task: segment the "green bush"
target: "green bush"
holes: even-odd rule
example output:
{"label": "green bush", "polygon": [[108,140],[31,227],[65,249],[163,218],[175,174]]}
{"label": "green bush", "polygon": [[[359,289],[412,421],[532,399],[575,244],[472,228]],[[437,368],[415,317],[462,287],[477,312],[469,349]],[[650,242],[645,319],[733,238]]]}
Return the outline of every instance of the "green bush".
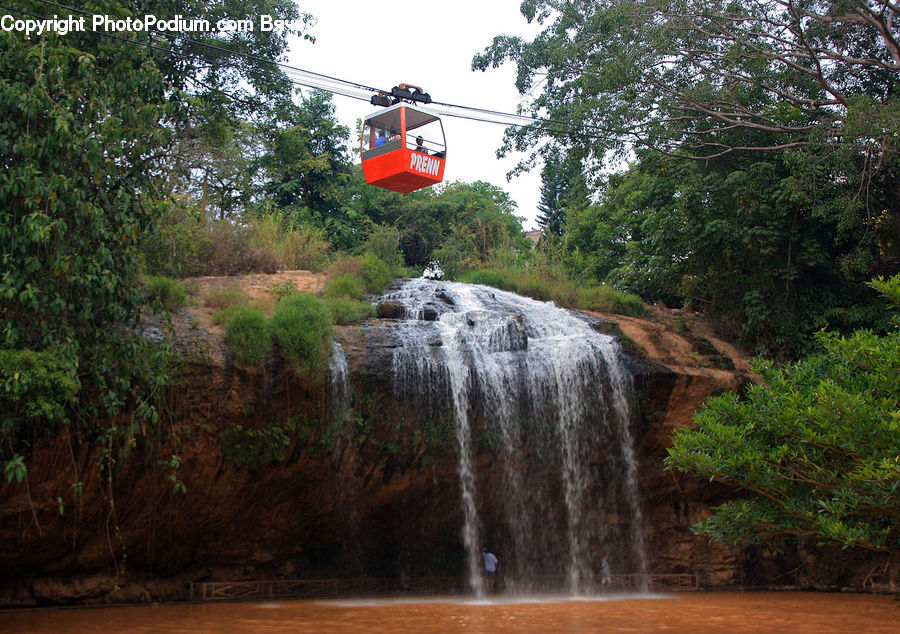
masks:
{"label": "green bush", "polygon": [[222,453],[225,458],[231,461],[238,467],[248,466],[252,468],[271,463],[284,461],[295,427],[293,422],[289,421],[282,425],[274,425],[258,429],[246,428],[242,425],[238,425],[223,432],[221,436]]}
{"label": "green bush", "polygon": [[325,300],[328,307],[331,313],[334,323],[344,325],[355,323],[371,317],[375,317],[375,307],[370,303],[353,299],[349,297],[332,297]]}
{"label": "green bush", "polygon": [[81,387],[78,372],[77,362],[61,350],[50,349],[41,351],[0,348],[0,428],[4,437],[4,444],[12,445],[11,437],[17,427],[22,426],[27,422],[33,424],[45,424],[65,420],[67,407],[74,402]]}
{"label": "green bush", "polygon": [[147,279],[147,292],[148,296],[151,300],[158,299],[163,306],[169,310],[175,310],[185,305],[187,293],[178,281],[168,277],[162,276],[152,276]]}
{"label": "green bush", "polygon": [[381,259],[375,253],[369,252],[362,256],[361,260],[362,276],[365,286],[366,293],[375,294],[381,293],[385,289],[389,287],[393,282],[393,276],[390,265]]}
{"label": "green bush", "polygon": [[624,293],[607,286],[594,286],[587,288],[579,289],[578,298],[579,307],[584,309],[642,317],[647,316],[649,312],[645,303],[637,296]]}
{"label": "green bush", "polygon": [[216,313],[213,318],[213,323],[217,325],[227,325],[232,317],[243,309],[248,307],[244,304],[234,304],[224,308]]}
{"label": "green bush", "polygon": [[226,329],[226,344],[238,363],[249,365],[258,365],[262,363],[271,348],[271,341],[265,315],[261,311],[248,307],[236,307],[227,322]]}
{"label": "green bush", "polygon": [[278,301],[285,297],[294,293],[299,292],[293,280],[289,279],[281,284],[272,286],[271,292]]}
{"label": "green bush", "polygon": [[206,274],[209,269],[209,256],[214,247],[210,224],[198,207],[186,197],[175,196],[171,202],[164,208],[151,227],[140,236],[139,245],[142,264],[147,273],[181,277],[201,275]]}
{"label": "green bush", "polygon": [[272,315],[270,321],[270,331],[284,358],[296,370],[319,379],[326,368],[330,350],[332,319],[331,312],[323,300],[306,293],[297,293],[288,296],[281,300]]}
{"label": "green bush", "polygon": [[328,281],[326,285],[323,293],[325,297],[330,298],[346,297],[356,300],[360,300],[365,296],[366,288],[363,279],[357,277],[350,273],[346,273]]}
{"label": "green bush", "polygon": [[335,296],[343,294],[360,299],[365,293],[374,294],[380,293],[393,283],[394,277],[391,266],[372,251],[359,256],[341,258],[334,262],[329,269],[329,278],[334,281],[347,276],[358,278],[361,282],[363,289],[362,293],[350,294],[346,292],[330,295]]}

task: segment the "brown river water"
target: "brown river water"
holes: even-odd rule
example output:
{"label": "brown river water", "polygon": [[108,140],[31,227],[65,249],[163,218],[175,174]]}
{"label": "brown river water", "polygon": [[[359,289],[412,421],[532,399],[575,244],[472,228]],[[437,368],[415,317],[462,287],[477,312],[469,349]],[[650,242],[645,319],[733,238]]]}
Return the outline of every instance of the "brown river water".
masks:
{"label": "brown river water", "polygon": [[844,594],[747,592],[699,592],[640,596],[612,595],[596,599],[564,600],[557,598],[467,600],[463,598],[377,599],[200,604],[173,604],[87,609],[49,609],[0,612],[0,633],[42,632],[78,633],[97,632],[211,632],[258,633],[281,632],[485,632],[715,632],[864,633],[900,633],[900,602],[884,596]]}

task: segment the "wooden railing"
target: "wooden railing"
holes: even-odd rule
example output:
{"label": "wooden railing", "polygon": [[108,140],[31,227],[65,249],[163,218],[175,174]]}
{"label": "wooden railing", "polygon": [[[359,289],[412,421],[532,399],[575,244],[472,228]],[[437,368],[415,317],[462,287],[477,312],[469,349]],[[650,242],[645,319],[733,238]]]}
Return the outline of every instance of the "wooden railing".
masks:
{"label": "wooden railing", "polygon": [[[611,584],[622,587],[631,588],[638,588],[647,587],[653,589],[666,589],[695,590],[699,589],[699,582],[696,575],[685,573],[673,573],[671,574],[618,574],[611,575]],[[598,578],[594,577],[596,584]]]}
{"label": "wooden railing", "polygon": [[[386,578],[310,579],[244,581],[197,582],[190,584],[190,601],[255,600],[282,598],[330,598],[342,596],[356,596],[394,594],[417,595],[440,594],[460,594],[466,592],[467,582],[461,577],[424,577],[420,578]],[[616,574],[610,576],[609,588],[613,590],[633,589],[644,590],[698,590],[700,585],[695,574]],[[567,583],[566,577],[558,575],[537,576],[529,581],[542,590],[565,588]],[[602,577],[598,575],[590,579],[590,585],[602,590]]]}
{"label": "wooden railing", "polygon": [[451,594],[461,592],[463,588],[463,579],[455,577],[430,577],[405,579],[387,578],[315,579],[215,582],[199,582],[190,584],[190,597],[192,601],[236,600],[284,598],[288,597],[301,598],[308,598],[389,594],[415,594],[419,595],[441,593]]}

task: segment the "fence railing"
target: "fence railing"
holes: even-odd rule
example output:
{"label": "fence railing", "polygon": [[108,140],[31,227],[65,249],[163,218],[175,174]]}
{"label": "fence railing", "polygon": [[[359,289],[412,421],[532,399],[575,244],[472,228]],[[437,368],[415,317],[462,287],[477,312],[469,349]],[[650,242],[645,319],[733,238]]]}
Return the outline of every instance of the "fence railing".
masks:
{"label": "fence railing", "polygon": [[[466,580],[459,577],[424,577],[420,578],[367,578],[266,580],[200,582],[190,583],[190,601],[216,601],[288,598],[330,598],[335,597],[392,594],[413,594],[418,595],[463,593],[467,586]],[[684,590],[699,590],[698,578],[692,574],[615,574],[610,576],[610,589]],[[530,579],[529,583],[542,590],[566,587],[566,577],[559,575],[545,575]],[[585,580],[588,584],[602,589],[602,577],[598,575]]]}

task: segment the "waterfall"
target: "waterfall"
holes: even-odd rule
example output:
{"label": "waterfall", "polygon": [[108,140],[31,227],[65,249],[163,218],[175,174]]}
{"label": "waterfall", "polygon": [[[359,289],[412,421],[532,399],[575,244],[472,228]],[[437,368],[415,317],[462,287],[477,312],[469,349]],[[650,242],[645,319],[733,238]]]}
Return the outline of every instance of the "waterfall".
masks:
{"label": "waterfall", "polygon": [[343,348],[340,343],[334,342],[332,345],[332,354],[329,360],[329,371],[331,391],[331,398],[333,402],[340,403],[344,400],[347,394],[349,385],[349,368]]}
{"label": "waterfall", "polygon": [[[556,586],[575,595],[590,592],[599,559],[609,551],[612,560],[634,572],[647,572],[635,446],[630,429],[631,376],[625,367],[619,340],[596,331],[588,319],[555,306],[484,286],[419,279],[405,281],[381,300],[402,305],[402,316],[389,326],[394,341],[389,378],[398,403],[411,403],[424,427],[447,415],[453,418],[460,492],[461,532],[470,589],[478,596],[484,592],[481,574],[481,547],[488,546],[499,555],[507,589],[521,593],[548,585],[547,577],[562,579]],[[488,466],[475,462],[486,454],[492,456]]]}

